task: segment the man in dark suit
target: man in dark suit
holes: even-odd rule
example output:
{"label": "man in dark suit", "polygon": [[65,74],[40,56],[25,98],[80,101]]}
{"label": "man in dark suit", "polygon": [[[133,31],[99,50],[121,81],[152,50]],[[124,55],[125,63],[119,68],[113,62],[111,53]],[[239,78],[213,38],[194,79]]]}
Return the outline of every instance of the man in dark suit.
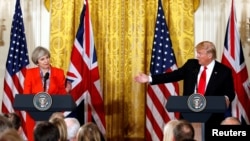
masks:
{"label": "man in dark suit", "polygon": [[[216,61],[216,52],[215,45],[211,42],[207,41],[203,41],[196,46],[197,59],[189,59],[183,66],[172,72],[168,72],[161,74],[149,76],[145,74],[141,73],[135,77],[135,81],[141,83],[145,83],[149,82],[151,85],[156,84],[172,82],[183,80],[183,95],[188,96],[194,93],[197,93],[198,83],[199,80],[204,67],[206,67],[206,84],[205,89],[204,96],[225,96],[226,102],[227,107],[229,107],[235,96],[234,89],[233,79],[231,69],[224,65]],[[214,114],[208,119],[207,123],[215,124],[219,125],[221,121],[225,118],[223,113],[218,113]]]}

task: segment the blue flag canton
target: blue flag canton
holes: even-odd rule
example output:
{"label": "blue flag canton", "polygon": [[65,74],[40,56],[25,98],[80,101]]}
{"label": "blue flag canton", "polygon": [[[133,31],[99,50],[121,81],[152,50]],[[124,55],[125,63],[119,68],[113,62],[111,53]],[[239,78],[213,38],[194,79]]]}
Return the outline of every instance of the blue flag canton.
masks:
{"label": "blue flag canton", "polygon": [[[90,54],[85,51],[89,50],[91,55],[92,55],[91,58],[92,62],[91,63],[93,64],[97,62],[97,57],[95,47],[94,45],[92,49],[91,46],[91,42],[89,48],[91,49],[85,49],[88,47],[83,44],[84,42],[84,40],[88,40],[88,39],[92,38],[91,40],[93,41],[93,39],[91,36],[91,33],[93,33],[91,24],[90,23],[88,28],[86,25],[83,24],[86,22],[90,22],[92,21],[88,21],[91,19],[86,19],[86,15],[90,13],[88,12],[86,3],[84,1],[83,9],[80,16],[80,22],[77,33],[76,38],[78,42],[86,53],[86,54]],[[88,35],[86,36],[85,34],[87,27],[90,32],[90,35]],[[89,15],[88,17],[90,17]],[[85,29],[84,27],[85,25]]]}
{"label": "blue flag canton", "polygon": [[153,45],[151,62],[151,66],[150,70],[151,74],[159,74],[163,73],[176,63],[171,41],[168,29],[167,24],[165,20],[164,12],[162,8],[161,3],[159,3],[157,18],[156,23],[154,39]]}
{"label": "blue flag canton", "polygon": [[18,0],[17,0],[16,4],[15,11],[13,18],[11,32],[10,42],[10,46],[8,55],[6,63],[6,66],[7,70],[11,76],[18,72],[29,64],[29,60],[27,46],[24,27],[23,21],[22,12],[20,5],[20,1]]}
{"label": "blue flag canton", "polygon": [[[230,41],[232,37],[230,37],[230,33],[233,32],[231,33],[236,33],[236,37],[239,37],[240,37],[240,35],[237,29],[238,28],[231,28],[231,26],[233,26],[233,27],[237,25],[236,18],[235,16],[230,15],[230,16],[227,23],[226,32],[224,43],[224,46],[227,51],[234,50],[236,49],[234,49],[236,46],[235,47],[230,45]],[[235,40],[238,41],[239,46],[238,50],[239,48],[238,56],[239,54],[239,60],[238,60],[236,65],[241,65],[245,63],[244,53],[243,52],[241,40],[240,38],[239,39],[237,38],[239,40]],[[231,18],[233,18],[233,23],[229,22],[231,21]],[[231,11],[231,14],[234,14],[234,12],[232,13]],[[236,31],[231,31],[233,29]],[[234,56],[234,54],[230,54],[233,56]],[[233,25],[231,25],[232,23]]]}

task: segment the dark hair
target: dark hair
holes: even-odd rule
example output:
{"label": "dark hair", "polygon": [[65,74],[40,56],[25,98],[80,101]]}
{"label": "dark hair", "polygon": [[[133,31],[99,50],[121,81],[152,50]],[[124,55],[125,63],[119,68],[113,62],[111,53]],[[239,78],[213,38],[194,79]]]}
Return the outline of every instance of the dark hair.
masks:
{"label": "dark hair", "polygon": [[13,126],[11,122],[3,115],[0,115],[0,133],[7,129],[13,128]]}
{"label": "dark hair", "polygon": [[194,128],[191,123],[185,120],[181,120],[175,127],[173,131],[174,133],[174,135],[175,141],[189,141],[194,140],[194,137],[195,133]]}
{"label": "dark hair", "polygon": [[197,141],[194,139],[182,139],[184,140],[180,140],[183,141]]}
{"label": "dark hair", "polygon": [[54,125],[48,121],[40,121],[40,123],[39,121],[35,127],[33,135],[34,133],[34,141],[58,141],[60,137],[58,128]]}
{"label": "dark hair", "polygon": [[13,124],[13,125],[16,130],[17,130],[21,127],[22,123],[20,116],[16,113],[12,112],[14,113],[8,113],[3,115]]}

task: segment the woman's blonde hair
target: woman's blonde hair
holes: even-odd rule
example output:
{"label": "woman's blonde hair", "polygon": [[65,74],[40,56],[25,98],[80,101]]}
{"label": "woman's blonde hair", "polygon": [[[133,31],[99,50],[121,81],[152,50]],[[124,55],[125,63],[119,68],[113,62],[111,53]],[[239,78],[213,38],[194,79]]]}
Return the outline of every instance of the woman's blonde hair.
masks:
{"label": "woman's blonde hair", "polygon": [[65,122],[63,118],[56,117],[54,118],[49,119],[49,123],[50,122],[56,126],[58,128],[60,137],[60,141],[67,141],[67,127]]}
{"label": "woman's blonde hair", "polygon": [[77,141],[101,141],[101,134],[99,129],[96,124],[92,123],[93,122],[88,122],[81,126],[77,134]]}
{"label": "woman's blonde hair", "polygon": [[163,132],[163,141],[172,141],[174,137],[174,131],[173,131],[175,126],[179,123],[179,120],[175,119],[174,119],[172,120],[171,120],[165,124]]}

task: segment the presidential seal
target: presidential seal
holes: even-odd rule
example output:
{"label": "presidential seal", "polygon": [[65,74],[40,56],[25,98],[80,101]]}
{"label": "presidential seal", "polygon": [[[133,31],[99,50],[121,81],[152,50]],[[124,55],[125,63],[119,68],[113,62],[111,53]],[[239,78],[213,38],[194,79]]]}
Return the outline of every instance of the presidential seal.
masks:
{"label": "presidential seal", "polygon": [[199,112],[204,110],[206,106],[206,100],[204,96],[198,93],[195,93],[191,95],[188,97],[187,105],[188,104],[189,109],[195,112]]}
{"label": "presidential seal", "polygon": [[45,111],[49,109],[51,107],[52,103],[52,98],[48,93],[44,92],[39,92],[41,93],[38,93],[34,96],[33,101],[34,106],[37,110],[41,111]]}

